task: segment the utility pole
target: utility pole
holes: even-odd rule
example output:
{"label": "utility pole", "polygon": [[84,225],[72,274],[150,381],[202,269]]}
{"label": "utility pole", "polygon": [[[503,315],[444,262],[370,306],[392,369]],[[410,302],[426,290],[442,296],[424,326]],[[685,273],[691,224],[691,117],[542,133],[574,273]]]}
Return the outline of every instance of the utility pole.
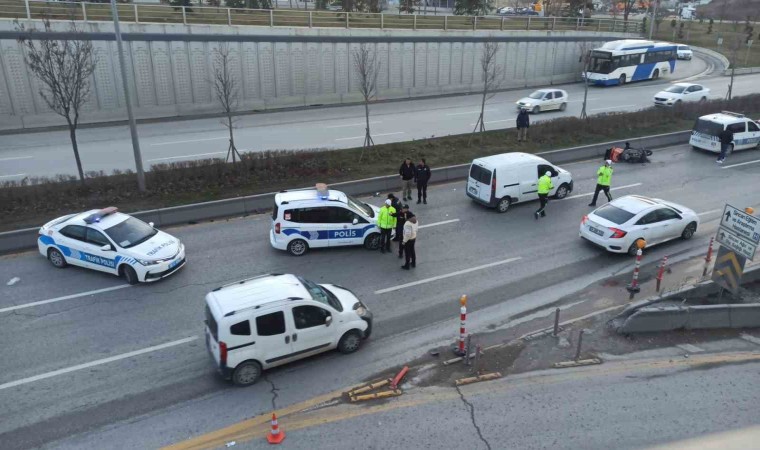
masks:
{"label": "utility pole", "polygon": [[118,12],[116,5],[115,0],[110,0],[112,13],[114,24],[114,30],[116,39],[125,99],[134,154],[138,183],[138,188],[140,192],[146,192],[146,185],[139,143],[134,115],[132,109],[124,55],[119,23]]}
{"label": "utility pole", "polygon": [[649,36],[649,40],[651,40],[653,36],[653,33],[656,20],[657,9],[659,2],[659,0],[655,0],[651,23],[650,25]]}

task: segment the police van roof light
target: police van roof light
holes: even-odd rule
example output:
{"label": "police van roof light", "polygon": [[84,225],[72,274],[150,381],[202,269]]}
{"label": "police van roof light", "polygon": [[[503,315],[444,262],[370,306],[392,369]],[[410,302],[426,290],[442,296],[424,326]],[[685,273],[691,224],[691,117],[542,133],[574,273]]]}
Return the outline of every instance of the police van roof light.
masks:
{"label": "police van roof light", "polygon": [[722,111],[721,113],[725,115],[728,115],[736,117],[745,117],[743,114],[739,113],[732,112],[728,111]]}
{"label": "police van roof light", "polygon": [[85,223],[90,224],[99,222],[102,218],[106,216],[117,212],[119,208],[115,207],[108,207],[99,210],[96,212],[86,217],[84,220]]}
{"label": "police van roof light", "polygon": [[324,200],[328,199],[329,195],[329,190],[326,184],[324,183],[318,183],[317,182],[316,187],[317,194],[320,199]]}

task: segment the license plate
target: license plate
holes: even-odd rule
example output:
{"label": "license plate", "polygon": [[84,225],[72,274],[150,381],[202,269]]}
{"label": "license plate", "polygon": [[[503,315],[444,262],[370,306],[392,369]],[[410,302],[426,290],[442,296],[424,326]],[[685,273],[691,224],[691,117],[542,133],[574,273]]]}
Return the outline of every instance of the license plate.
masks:
{"label": "license plate", "polygon": [[181,263],[181,261],[183,260],[179,259],[174,261],[169,265],[169,269],[172,269]]}
{"label": "license plate", "polygon": [[605,235],[603,231],[591,226],[589,226],[589,231],[597,235],[601,236]]}
{"label": "license plate", "polygon": [[478,194],[478,189],[475,187],[471,187],[473,186],[469,187],[468,188],[469,192],[476,195]]}

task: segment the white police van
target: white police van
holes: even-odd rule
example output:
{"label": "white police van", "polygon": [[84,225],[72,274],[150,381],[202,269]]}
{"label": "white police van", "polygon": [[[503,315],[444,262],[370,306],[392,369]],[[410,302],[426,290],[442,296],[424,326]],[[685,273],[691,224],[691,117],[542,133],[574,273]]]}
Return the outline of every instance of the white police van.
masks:
{"label": "white police van", "polygon": [[61,217],[47,223],[39,229],[38,250],[44,256],[57,268],[64,268],[69,264],[125,277],[128,283],[149,282],[164,278],[174,273],[185,265],[185,247],[177,238],[154,228],[152,223],[148,224],[134,217],[118,212],[115,206]]}
{"label": "white police van", "polygon": [[279,192],[275,197],[270,234],[270,242],[273,248],[286,251],[295,256],[301,256],[311,248],[335,247],[361,245],[370,250],[379,249],[380,231],[376,224],[379,208],[360,201],[342,192],[328,189],[325,184],[320,183],[314,188]]}
{"label": "white police van", "polygon": [[721,148],[719,136],[724,129],[728,129],[733,132],[734,140],[726,153],[730,154],[735,150],[755,148],[760,148],[760,125],[742,114],[725,111],[719,113],[702,116],[697,119],[693,128],[689,142],[695,150],[701,149],[716,153],[720,152]]}

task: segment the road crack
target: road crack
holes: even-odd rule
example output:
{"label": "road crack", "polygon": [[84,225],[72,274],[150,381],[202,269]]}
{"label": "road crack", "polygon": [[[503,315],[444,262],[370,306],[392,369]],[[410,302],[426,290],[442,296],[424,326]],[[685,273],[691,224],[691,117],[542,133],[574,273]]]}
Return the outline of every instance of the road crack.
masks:
{"label": "road crack", "polygon": [[481,430],[476,421],[475,414],[474,405],[467,400],[464,396],[459,386],[455,386],[455,390],[456,389],[462,401],[468,409],[470,414],[470,418],[473,425],[477,433],[479,438],[486,446],[488,450],[493,450],[490,444],[484,437]]}
{"label": "road crack", "polygon": [[265,381],[270,384],[271,388],[270,392],[272,395],[272,399],[271,401],[272,405],[272,409],[273,411],[277,409],[276,404],[276,400],[278,397],[278,393],[279,389],[275,386],[274,382],[269,379],[266,375],[262,377],[264,381]]}

